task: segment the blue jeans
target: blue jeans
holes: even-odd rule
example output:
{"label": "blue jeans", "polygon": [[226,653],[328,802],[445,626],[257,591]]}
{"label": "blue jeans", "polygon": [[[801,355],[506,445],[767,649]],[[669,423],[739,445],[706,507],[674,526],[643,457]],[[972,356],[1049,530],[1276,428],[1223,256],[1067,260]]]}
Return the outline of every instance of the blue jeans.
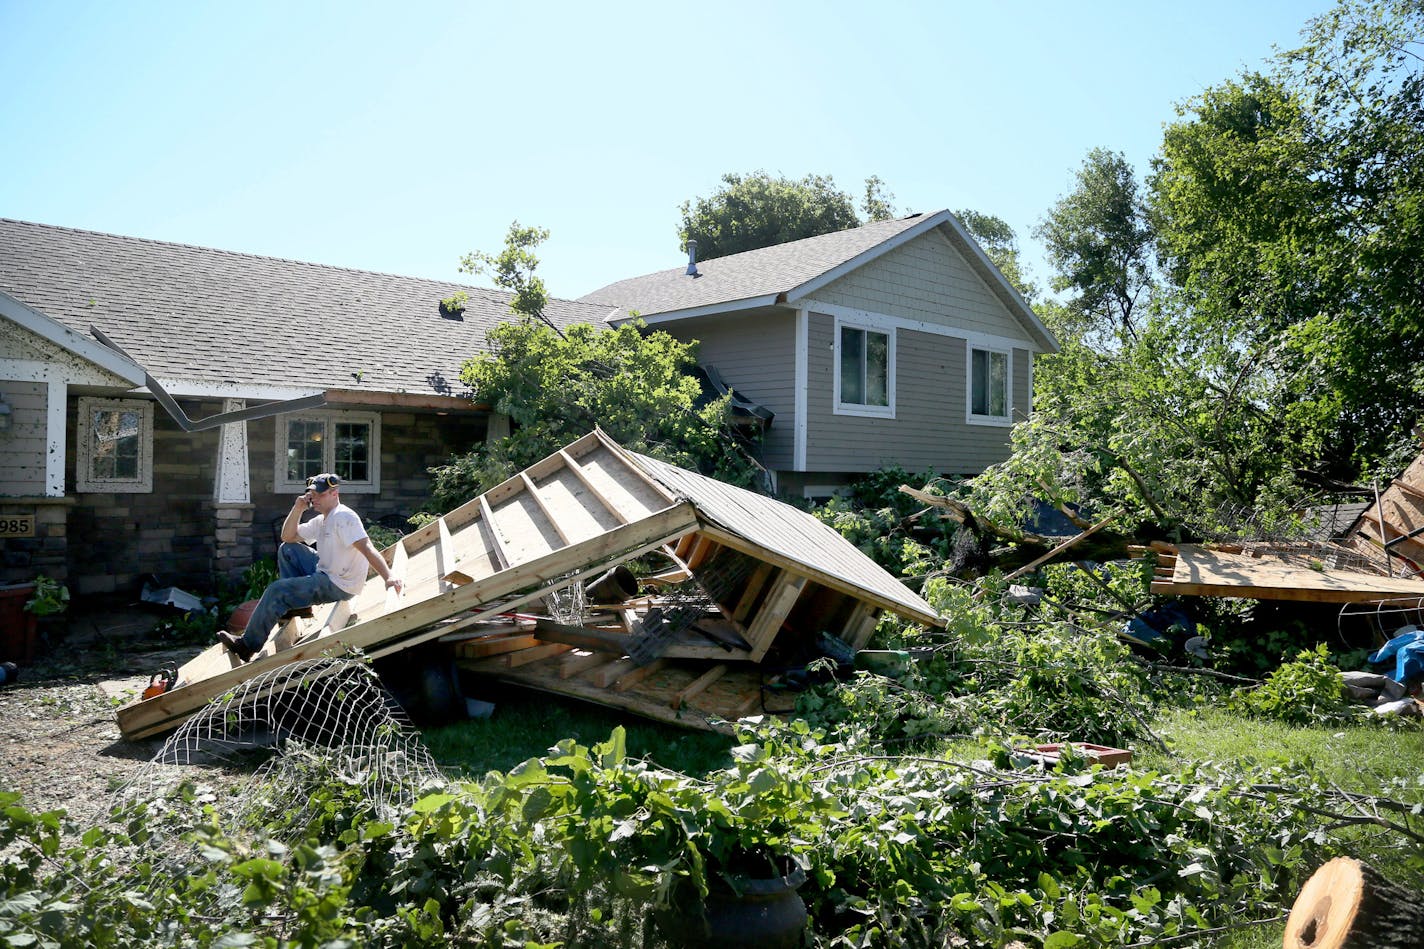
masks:
{"label": "blue jeans", "polygon": [[283,543],[279,549],[278,558],[279,579],[269,584],[251,615],[243,636],[243,643],[255,653],[264,646],[273,628],[284,615],[291,610],[349,599],[351,595],[336,585],[329,576],[316,570],[318,555],[314,549],[304,543]]}

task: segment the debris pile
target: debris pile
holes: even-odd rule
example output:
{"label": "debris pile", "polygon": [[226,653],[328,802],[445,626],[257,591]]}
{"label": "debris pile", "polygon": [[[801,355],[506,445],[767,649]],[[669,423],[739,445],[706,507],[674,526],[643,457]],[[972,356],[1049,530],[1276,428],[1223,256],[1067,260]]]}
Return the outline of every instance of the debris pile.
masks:
{"label": "debris pile", "polygon": [[[855,650],[865,645],[884,611],[931,626],[941,622],[933,608],[832,529],[789,505],[626,450],[596,430],[381,552],[406,589],[401,597],[374,584],[353,599],[319,608],[311,619],[293,617],[250,663],[242,664],[220,646],[213,646],[180,668],[170,690],[118,710],[120,728],[129,739],[166,731],[240,683],[286,663],[359,650],[376,659],[436,641],[449,648],[465,670],[698,728],[729,730],[729,720],[779,709],[777,695],[809,661],[823,655],[826,633]],[[641,581],[619,565],[657,563]]]}

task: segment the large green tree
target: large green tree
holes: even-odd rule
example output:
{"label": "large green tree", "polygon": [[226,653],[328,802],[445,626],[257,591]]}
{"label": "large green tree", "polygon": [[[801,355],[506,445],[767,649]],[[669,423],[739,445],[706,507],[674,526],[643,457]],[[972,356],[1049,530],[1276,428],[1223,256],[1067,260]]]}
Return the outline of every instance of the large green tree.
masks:
{"label": "large green tree", "polygon": [[961,209],[954,213],[963,225],[1005,277],[1026,300],[1032,302],[1038,297],[1038,288],[1032,281],[1023,262],[1015,230],[1000,217],[970,209]]}
{"label": "large green tree", "polygon": [[1274,376],[1279,390],[1278,421],[1312,452],[1311,467],[1318,474],[1348,478],[1404,444],[1418,415],[1419,368],[1424,362],[1424,71],[1420,56],[1424,27],[1424,6],[1412,0],[1366,3],[1351,1],[1310,22],[1301,46],[1280,55],[1268,73],[1252,73],[1208,90],[1185,106],[1182,120],[1168,128],[1153,177],[1153,211],[1165,263],[1198,320],[1234,329],[1239,345],[1252,353],[1256,371]]}
{"label": "large green tree", "polygon": [[1122,156],[1095,150],[1084,164],[1072,193],[1052,207],[1041,229],[1067,300],[1038,308],[1063,341],[1063,351],[1035,364],[1035,418],[1015,432],[1015,457],[978,480],[978,504],[1007,518],[1029,495],[1075,503],[1197,535],[1256,533],[1310,491],[1358,478],[1372,467],[1388,470],[1419,447],[1410,430],[1417,419],[1424,350],[1424,136],[1418,39],[1424,34],[1424,7],[1416,3],[1351,3],[1308,23],[1303,46],[1275,57],[1270,68],[1213,86],[1181,107],[1181,119],[1170,126],[1141,196]]}
{"label": "large green tree", "polygon": [[[838,188],[831,176],[809,175],[797,180],[758,171],[747,174],[730,173],[722,175],[722,186],[711,195],[683,202],[678,236],[684,245],[690,239],[696,239],[698,259],[710,259],[855,227],[862,223],[852,196]],[[867,179],[863,205],[869,218],[890,217],[892,196],[885,192],[880,178]]]}
{"label": "large green tree", "polygon": [[1094,148],[1076,174],[1076,188],[1052,207],[1034,234],[1044,242],[1048,259],[1057,273],[1051,284],[1054,290],[1069,293],[1068,308],[1085,330],[1091,330],[1106,344],[1127,342],[1136,338],[1141,318],[1140,304],[1150,296],[1151,278],[1152,233],[1134,171],[1122,154]]}

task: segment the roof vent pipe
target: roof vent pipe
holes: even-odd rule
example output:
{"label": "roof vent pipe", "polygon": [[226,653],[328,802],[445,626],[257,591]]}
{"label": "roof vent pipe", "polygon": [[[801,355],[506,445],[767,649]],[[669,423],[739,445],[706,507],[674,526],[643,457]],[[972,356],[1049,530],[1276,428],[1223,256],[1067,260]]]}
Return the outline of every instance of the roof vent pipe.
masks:
{"label": "roof vent pipe", "polygon": [[686,245],[688,256],[688,263],[686,271],[686,275],[694,277],[701,276],[696,265],[697,240],[690,238],[686,241]]}

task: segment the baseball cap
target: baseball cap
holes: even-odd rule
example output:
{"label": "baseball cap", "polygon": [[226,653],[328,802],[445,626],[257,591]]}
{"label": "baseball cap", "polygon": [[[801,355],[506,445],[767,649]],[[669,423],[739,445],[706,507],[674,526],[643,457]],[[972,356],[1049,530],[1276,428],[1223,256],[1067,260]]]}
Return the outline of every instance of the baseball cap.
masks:
{"label": "baseball cap", "polygon": [[323,493],[330,488],[339,487],[340,479],[336,474],[328,473],[322,473],[307,479],[307,487],[319,493]]}

